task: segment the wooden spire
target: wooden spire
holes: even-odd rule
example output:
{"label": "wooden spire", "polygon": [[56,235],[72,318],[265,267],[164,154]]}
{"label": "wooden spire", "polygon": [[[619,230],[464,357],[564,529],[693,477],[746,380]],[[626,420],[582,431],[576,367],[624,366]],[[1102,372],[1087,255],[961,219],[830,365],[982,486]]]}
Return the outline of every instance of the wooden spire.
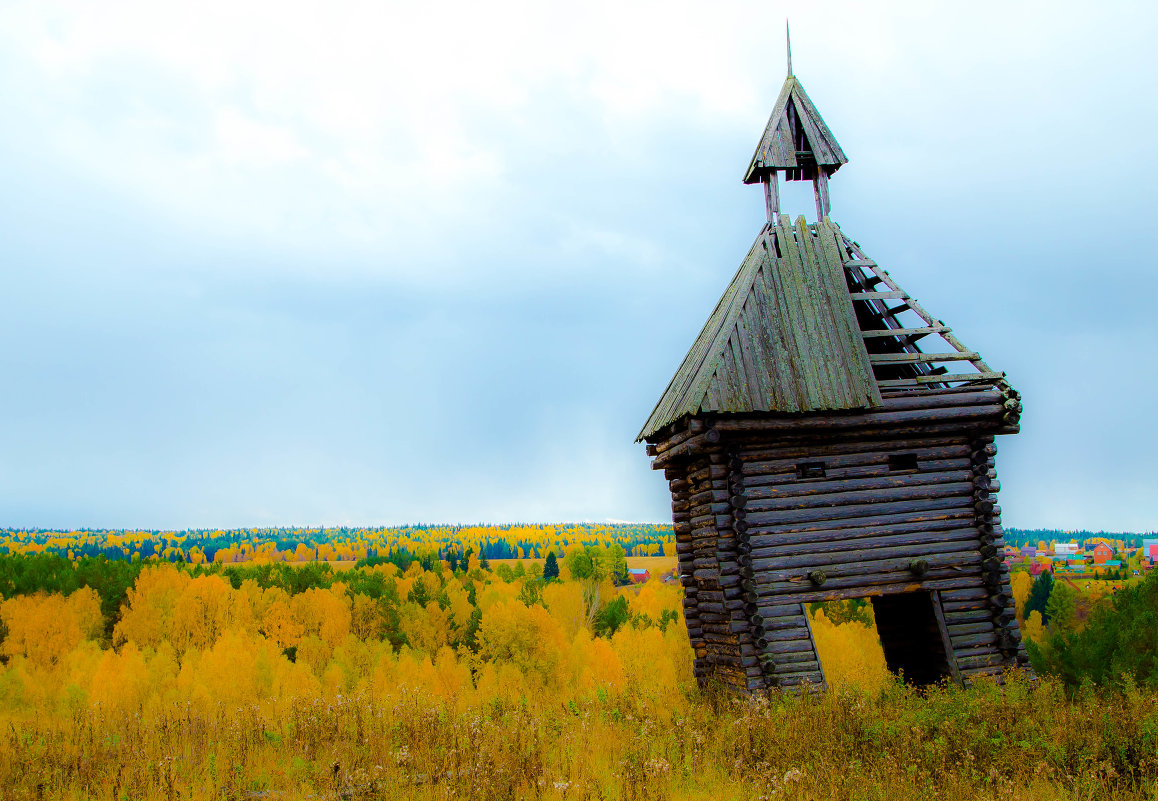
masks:
{"label": "wooden spire", "polygon": [[786,33],[787,55],[787,75],[790,79],[793,73],[792,72],[791,45],[789,24],[786,19]]}
{"label": "wooden spire", "polygon": [[786,181],[810,180],[814,183],[818,221],[828,215],[830,208],[828,178],[847,161],[847,157],[792,70],[790,31],[786,23],[787,75],[764,132],[745,174],[744,183],[764,183],[768,221],[775,222],[780,211],[779,206],[778,173],[783,172]]}

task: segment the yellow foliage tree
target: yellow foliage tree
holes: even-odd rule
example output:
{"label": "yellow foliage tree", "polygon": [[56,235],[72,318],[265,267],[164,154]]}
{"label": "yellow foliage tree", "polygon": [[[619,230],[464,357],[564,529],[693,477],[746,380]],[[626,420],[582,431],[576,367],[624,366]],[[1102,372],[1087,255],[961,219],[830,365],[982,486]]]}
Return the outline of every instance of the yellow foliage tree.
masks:
{"label": "yellow foliage tree", "polygon": [[1033,582],[1033,577],[1027,572],[1023,570],[1013,574],[1011,581],[1016,613],[1019,621],[1024,621],[1024,607],[1030,593]]}
{"label": "yellow foliage tree", "polygon": [[536,675],[545,685],[556,676],[559,659],[565,642],[561,628],[543,607],[536,605],[528,607],[519,602],[506,600],[495,603],[483,613],[479,631],[480,654],[487,660],[508,663],[516,667],[525,675]]}
{"label": "yellow foliage tree", "polygon": [[203,651],[212,647],[222,633],[229,627],[252,627],[252,612],[245,596],[235,592],[227,581],[218,575],[208,575],[192,579],[182,592],[174,606],[169,640],[180,653],[191,647]]}
{"label": "yellow foliage tree", "polygon": [[139,575],[133,587],[129,588],[121,619],[114,628],[114,642],[118,644],[132,641],[139,648],[156,648],[167,635],[178,600],[191,581],[189,576],[170,565],[160,565],[156,567],[145,568]]}
{"label": "yellow foliage tree", "polygon": [[85,586],[68,596],[41,593],[10,598],[0,603],[0,621],[8,632],[0,646],[0,656],[21,656],[40,668],[54,667],[84,640],[99,637],[102,621],[99,598],[94,590]]}

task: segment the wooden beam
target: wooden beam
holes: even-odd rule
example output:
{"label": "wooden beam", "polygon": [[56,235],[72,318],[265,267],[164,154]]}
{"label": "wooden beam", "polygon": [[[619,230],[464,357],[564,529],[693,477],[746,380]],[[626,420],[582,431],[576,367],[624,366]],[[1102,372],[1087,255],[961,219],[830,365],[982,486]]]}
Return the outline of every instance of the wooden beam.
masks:
{"label": "wooden beam", "polygon": [[950,330],[948,327],[939,325],[926,327],[866,330],[861,332],[863,338],[871,338],[891,336],[912,336],[946,332]]}
{"label": "wooden beam", "polygon": [[871,291],[869,292],[858,292],[850,293],[850,298],[855,301],[860,300],[908,299],[908,295],[903,291],[891,291],[879,292]]}
{"label": "wooden beam", "polygon": [[952,361],[972,361],[979,358],[979,354],[972,352],[954,352],[952,353],[886,353],[870,354],[870,363],[875,364],[934,363]]}
{"label": "wooden beam", "polygon": [[765,194],[767,219],[769,223],[775,224],[778,218],[780,207],[780,202],[777,171],[773,170],[763,178]]}
{"label": "wooden beam", "polygon": [[[883,270],[873,261],[865,256],[859,245],[846,237],[843,241],[851,246],[852,252],[855,258],[843,263],[847,266],[865,267],[881,278],[886,285],[895,290],[902,290],[891,278],[887,272]],[[930,326],[939,325],[940,321],[932,317],[916,300],[911,299],[904,306],[890,311],[894,315],[905,308],[910,308]],[[942,335],[950,345],[964,352],[967,348],[947,329]],[[983,372],[991,372],[991,368],[983,361],[978,359],[974,365]],[[1000,373],[997,377],[1004,378],[1004,374]]]}
{"label": "wooden beam", "polygon": [[816,201],[817,213],[817,221],[820,222],[830,215],[830,203],[828,185],[828,176],[823,166],[817,165],[816,170],[816,177],[814,180],[814,192]]}
{"label": "wooden beam", "polygon": [[964,685],[960,669],[957,663],[947,625],[942,605],[940,591],[932,590],[930,594],[943,648],[953,681],[959,685]]}
{"label": "wooden beam", "polygon": [[944,374],[912,377],[914,378],[878,380],[878,386],[882,389],[893,387],[900,387],[939,383],[985,381],[995,381],[1004,378],[1005,373],[991,371],[968,374]]}

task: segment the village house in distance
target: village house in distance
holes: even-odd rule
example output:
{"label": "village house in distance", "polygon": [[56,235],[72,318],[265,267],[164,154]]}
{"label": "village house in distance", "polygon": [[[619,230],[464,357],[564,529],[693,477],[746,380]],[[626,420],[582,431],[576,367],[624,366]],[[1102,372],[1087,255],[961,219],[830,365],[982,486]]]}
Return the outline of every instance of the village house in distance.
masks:
{"label": "village house in distance", "polygon": [[[888,667],[918,685],[948,677],[961,683],[1027,661],[1016,618],[996,496],[995,435],[1017,433],[1022,409],[1018,392],[910,295],[831,219],[829,181],[848,159],[792,71],[790,54],[788,74],[743,181],[763,186],[768,220],[639,435],[670,483],[680,578],[686,590],[684,608],[698,680],[725,683],[746,691],[802,685],[825,687],[824,670],[809,627],[806,604],[823,600],[871,598]],[[779,179],[813,182],[817,222],[780,214]]]}

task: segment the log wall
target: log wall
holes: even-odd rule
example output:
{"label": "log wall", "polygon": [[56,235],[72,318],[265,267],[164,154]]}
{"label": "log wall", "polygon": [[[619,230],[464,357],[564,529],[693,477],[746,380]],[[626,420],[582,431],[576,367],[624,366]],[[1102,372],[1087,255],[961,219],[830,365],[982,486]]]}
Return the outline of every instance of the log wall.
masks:
{"label": "log wall", "polygon": [[[715,428],[701,421],[668,435],[655,449],[671,485],[679,571],[685,590],[685,615],[696,658],[694,673],[701,682],[716,681],[749,691],[775,686],[826,686],[806,612],[807,603],[915,591],[930,591],[951,674],[962,682],[1027,661],[1016,624],[997,498],[994,433],[1017,428],[1000,392],[947,392],[919,398],[901,397],[873,418],[905,416],[896,431],[845,423],[807,430],[807,420],[787,428],[784,419],[724,419]],[[974,413],[985,406],[987,418]]]}

